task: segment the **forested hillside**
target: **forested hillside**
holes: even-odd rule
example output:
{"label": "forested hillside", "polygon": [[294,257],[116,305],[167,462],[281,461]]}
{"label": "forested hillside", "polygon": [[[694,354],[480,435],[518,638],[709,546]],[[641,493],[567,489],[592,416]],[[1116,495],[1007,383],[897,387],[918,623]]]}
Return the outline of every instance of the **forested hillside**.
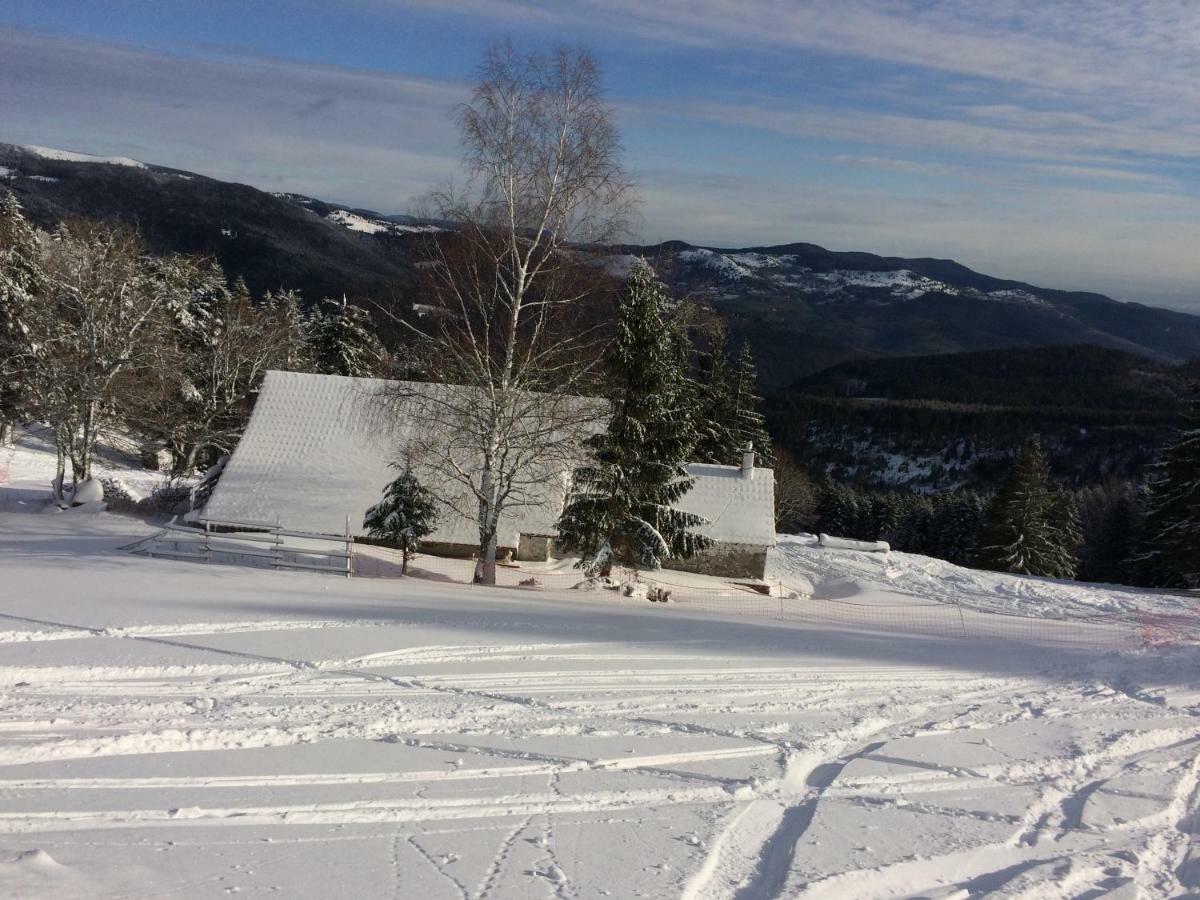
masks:
{"label": "forested hillside", "polygon": [[1097,482],[1107,476],[1135,477],[1181,420],[1195,367],[1168,365],[1121,351],[1087,346],[1074,346],[847,362],[805,379],[769,397],[768,424],[780,445],[837,480],[870,485],[912,488],[931,492],[967,485],[990,489],[1006,469],[1012,453],[1029,434],[1041,434],[1055,477],[1076,486]]}
{"label": "forested hillside", "polygon": [[[807,242],[724,251],[672,241],[648,246],[586,246],[599,271],[623,277],[634,255],[648,259],[677,297],[689,297],[711,307],[726,321],[733,345],[750,342],[764,385],[774,390],[847,360],[1087,343],[1175,363],[1200,355],[1200,316],[1119,301],[1098,294],[1050,289],[980,273],[949,259],[881,257],[870,253],[833,251]],[[431,229],[455,227],[453,222],[416,220],[359,209],[294,194],[278,194],[133,160],[116,161],[0,143],[0,189],[13,192],[36,225],[48,230],[65,217],[80,215],[135,225],[154,252],[214,255],[232,279],[243,278],[253,296],[294,288],[307,305],[344,294],[370,308],[380,303],[403,312],[423,303],[413,273]]]}

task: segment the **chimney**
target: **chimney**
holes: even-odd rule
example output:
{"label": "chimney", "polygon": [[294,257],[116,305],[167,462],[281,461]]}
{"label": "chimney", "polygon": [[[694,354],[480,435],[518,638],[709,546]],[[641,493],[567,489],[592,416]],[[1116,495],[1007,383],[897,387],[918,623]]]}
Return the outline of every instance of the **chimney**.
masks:
{"label": "chimney", "polygon": [[754,471],[755,459],[752,442],[747,442],[745,451],[742,458],[741,477],[745,479],[752,479]]}

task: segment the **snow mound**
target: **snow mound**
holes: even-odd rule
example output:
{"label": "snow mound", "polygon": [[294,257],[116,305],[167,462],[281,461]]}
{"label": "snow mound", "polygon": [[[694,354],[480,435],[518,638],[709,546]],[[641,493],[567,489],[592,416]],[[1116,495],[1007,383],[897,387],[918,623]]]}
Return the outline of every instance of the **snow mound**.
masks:
{"label": "snow mound", "polygon": [[890,552],[890,545],[884,541],[864,541],[835,537],[823,533],[819,535],[819,546],[828,549],[851,550],[865,552],[879,552],[886,553]]}
{"label": "snow mound", "polygon": [[41,849],[33,849],[18,853],[11,863],[17,865],[51,870],[65,868],[56,861],[49,853]]}
{"label": "snow mound", "polygon": [[965,568],[939,559],[895,551],[885,554],[825,545],[813,535],[777,535],[777,545],[768,558],[767,580],[791,584],[801,576],[816,587],[816,596],[826,599],[843,599],[850,596],[872,593],[898,594],[990,612],[1053,619],[1090,619],[1114,617],[1126,621],[1138,621],[1145,616],[1184,614],[1200,616],[1198,599],[1181,595],[1151,592],[1117,585],[1103,585],[1015,575]]}
{"label": "snow mound", "polygon": [[70,162],[104,164],[146,169],[146,164],[132,158],[116,156],[112,157],[106,157],[32,145],[24,145],[22,149],[32,154],[45,159]]}
{"label": "snow mound", "polygon": [[104,490],[102,482],[98,479],[92,478],[78,484],[72,497],[72,503],[77,504],[91,504],[104,502]]}

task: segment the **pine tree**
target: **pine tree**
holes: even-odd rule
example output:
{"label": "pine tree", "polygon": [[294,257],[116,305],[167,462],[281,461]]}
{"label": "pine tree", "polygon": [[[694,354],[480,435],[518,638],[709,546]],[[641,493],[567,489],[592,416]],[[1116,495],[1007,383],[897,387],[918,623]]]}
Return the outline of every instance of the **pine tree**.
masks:
{"label": "pine tree", "polygon": [[[757,374],[749,344],[744,342],[739,352],[730,381],[732,416],[731,426],[738,448],[753,447],[759,464],[772,469],[774,464],[770,438],[766,430],[765,419],[761,411],[762,400],[757,393]],[[733,462],[740,462],[740,458]]]}
{"label": "pine tree", "polygon": [[696,439],[684,401],[685,375],[679,360],[678,341],[663,317],[667,293],[646,264],[640,262],[632,271],[620,299],[612,363],[617,382],[613,398],[613,413],[607,431],[591,440],[591,461],[574,472],[572,488],[558,525],[562,547],[582,553],[581,567],[606,574],[613,562],[657,568],[668,558],[687,558],[703,550],[710,542],[692,529],[707,523],[701,517],[680,511],[673,506],[693,485],[686,467]]}
{"label": "pine tree", "polygon": [[302,310],[299,292],[287,290],[273,295],[268,292],[263,299],[263,306],[268,312],[268,320],[277,337],[277,342],[281,350],[280,366],[287,371],[301,372],[310,371],[313,365],[313,354],[310,330],[312,320],[305,316]]}
{"label": "pine tree", "polygon": [[915,494],[904,495],[904,508],[901,522],[893,536],[888,538],[893,549],[932,556],[931,549],[933,542],[932,536],[935,518],[935,503],[931,498]]}
{"label": "pine tree", "polygon": [[1018,454],[1011,471],[993,501],[980,540],[979,563],[985,568],[1022,574],[1066,578],[1074,577],[1076,566],[1075,551],[1081,541],[1077,515],[1070,495],[1054,487],[1050,480],[1048,463],[1038,440],[1035,436],[1027,441]]}
{"label": "pine tree", "polygon": [[1134,561],[1142,579],[1154,586],[1200,588],[1200,401],[1194,401],[1188,426],[1162,451],[1154,465],[1140,528],[1139,550]]}
{"label": "pine tree", "polygon": [[959,491],[950,495],[946,511],[946,518],[940,533],[940,557],[961,566],[969,566],[974,562],[977,552],[979,538],[990,508],[989,498],[975,491]]}
{"label": "pine tree", "polygon": [[370,377],[378,374],[382,366],[384,354],[383,348],[374,331],[369,314],[362,308],[348,303],[344,295],[341,301],[324,299],[310,326],[317,368],[325,374],[359,377]]}
{"label": "pine tree", "polygon": [[404,469],[401,474],[384,488],[383,500],[366,511],[363,524],[371,538],[387,541],[396,545],[402,551],[402,563],[401,574],[407,574],[410,554],[417,552],[421,539],[432,533],[436,526],[437,514],[436,502],[432,494],[420,484],[408,469]]}
{"label": "pine tree", "polygon": [[697,374],[693,382],[694,399],[692,416],[696,437],[696,444],[692,454],[695,462],[729,465],[740,464],[745,443],[739,440],[733,387],[727,362],[725,330],[717,327],[710,336],[710,347],[698,354]]}
{"label": "pine tree", "polygon": [[860,538],[866,537],[860,530],[862,504],[856,491],[843,485],[830,482],[826,482],[821,491],[821,499],[818,505],[819,525],[820,530],[834,536]]}
{"label": "pine tree", "polygon": [[1083,541],[1077,555],[1079,559],[1078,579],[1086,581],[1120,583],[1129,577],[1128,563],[1134,541],[1134,532],[1137,504],[1137,490],[1132,482],[1110,478],[1103,482],[1082,489],[1076,493],[1076,505],[1079,512]]}
{"label": "pine tree", "polygon": [[906,502],[903,496],[893,491],[875,495],[870,505],[872,521],[868,530],[870,534],[869,539],[887,541],[895,545],[904,539],[901,529],[906,511]]}

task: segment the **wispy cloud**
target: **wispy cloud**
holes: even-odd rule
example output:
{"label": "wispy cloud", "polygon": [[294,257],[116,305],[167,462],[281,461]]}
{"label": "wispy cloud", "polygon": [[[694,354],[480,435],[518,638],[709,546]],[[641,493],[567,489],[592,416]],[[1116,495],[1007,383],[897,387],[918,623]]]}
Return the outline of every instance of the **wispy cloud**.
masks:
{"label": "wispy cloud", "polygon": [[[1015,0],[984,4],[973,0],[833,0],[799,3],[792,0],[660,0],[652,5],[635,0],[582,0],[568,5],[546,0],[462,0],[459,9],[512,23],[547,22],[606,29],[655,41],[728,45],[729,41],[808,49],[859,56],[1007,82],[1023,83],[1043,91],[1118,91],[1121,96],[1200,97],[1200,86],[1196,82],[1195,40],[1200,32],[1200,11],[1192,0]],[[380,8],[437,5],[435,0],[393,3],[388,0],[359,0]]]}
{"label": "wispy cloud", "polygon": [[0,31],[0,103],[1,140],[58,145],[99,153],[119,152],[229,180],[249,181],[265,189],[302,191],[397,211],[458,169],[455,131],[447,110],[466,96],[463,85],[225,52],[217,58],[159,53],[99,42],[59,37],[12,29]]}
{"label": "wispy cloud", "polygon": [[[342,66],[229,49],[230,44],[161,44],[156,50],[10,28],[0,30],[0,140],[65,146],[95,153],[129,155],[277,190],[292,190],[394,212],[458,171],[457,135],[447,110],[465,97],[475,45],[507,31],[526,44],[585,39],[612,68],[613,98],[645,201],[642,239],[677,238],[722,245],[808,241],[895,254],[952,256],[996,274],[1200,308],[1200,279],[1193,245],[1200,219],[1200,4],[1193,0],[817,0],[577,0],[462,0],[450,11],[432,0],[346,0],[339,8],[396,40],[397,49],[364,63],[349,31],[341,37],[341,55],[299,40],[291,45],[297,58],[318,50]],[[282,0],[281,19],[313,13],[317,0]],[[472,48],[447,64],[446,34]]]}

